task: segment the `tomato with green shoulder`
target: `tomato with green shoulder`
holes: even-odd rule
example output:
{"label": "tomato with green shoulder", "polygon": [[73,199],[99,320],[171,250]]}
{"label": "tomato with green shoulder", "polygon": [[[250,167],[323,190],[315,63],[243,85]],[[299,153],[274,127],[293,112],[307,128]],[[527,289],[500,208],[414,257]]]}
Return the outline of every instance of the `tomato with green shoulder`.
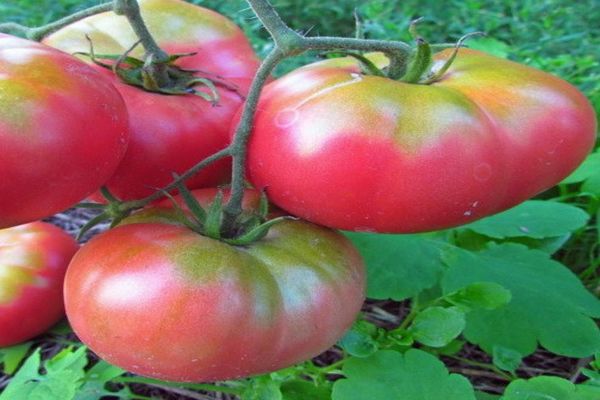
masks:
{"label": "tomato with green shoulder", "polygon": [[[259,189],[266,188],[271,201],[291,214],[319,224],[340,229],[397,233],[429,231],[460,225],[509,208],[558,183],[578,166],[594,146],[597,123],[594,111],[586,97],[570,84],[550,74],[478,51],[461,48],[451,66],[440,78],[429,84],[412,84],[362,73],[357,60],[348,58],[332,59],[302,67],[268,85],[261,96],[250,141],[247,165],[249,179]],[[438,71],[454,51],[449,49],[434,55],[433,72]],[[378,67],[383,68],[389,63],[382,54],[366,55]]]}
{"label": "tomato with green shoulder", "polygon": [[[92,239],[77,253],[69,267],[65,282],[65,299],[68,318],[79,338],[103,359],[134,373],[165,380],[198,382],[233,379],[277,370],[316,356],[334,344],[352,324],[365,298],[365,274],[362,259],[350,242],[339,233],[304,221],[287,220],[272,226],[266,237],[249,245],[236,246],[200,235],[185,226],[168,199],[127,218],[118,226]],[[245,193],[245,213],[256,212],[261,195],[250,190]],[[201,204],[211,203],[216,193],[215,188],[192,191]]]}
{"label": "tomato with green shoulder", "polygon": [[0,167],[2,174],[0,181],[0,228],[10,227],[47,217],[72,206],[100,188],[112,175],[124,156],[129,138],[128,115],[122,98],[109,79],[86,64],[69,55],[45,45],[0,33],[0,148],[2,152]]}

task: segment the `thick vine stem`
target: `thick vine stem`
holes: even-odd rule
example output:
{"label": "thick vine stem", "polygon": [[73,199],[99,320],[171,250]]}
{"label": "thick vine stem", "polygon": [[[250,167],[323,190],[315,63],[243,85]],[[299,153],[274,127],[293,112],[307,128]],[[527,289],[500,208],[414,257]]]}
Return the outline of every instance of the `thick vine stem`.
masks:
{"label": "thick vine stem", "polygon": [[254,78],[247,98],[243,108],[241,118],[236,129],[234,139],[231,146],[233,161],[231,198],[223,210],[224,215],[222,225],[223,230],[227,232],[233,227],[234,223],[238,216],[242,211],[242,203],[244,191],[245,167],[247,143],[251,132],[254,116],[262,89],[274,68],[285,58],[289,57],[276,46],[268,55],[262,63]]}
{"label": "thick vine stem", "polygon": [[410,45],[403,42],[378,40],[371,40],[351,38],[327,37],[306,37],[300,42],[305,50],[348,50],[371,51],[379,51],[385,53],[390,61],[388,77],[392,79],[399,79],[404,73],[406,66],[407,60],[413,51]]}
{"label": "thick vine stem", "polygon": [[38,41],[64,27],[87,17],[104,12],[112,11],[113,7],[113,2],[108,2],[91,7],[46,25],[39,27],[31,28],[15,23],[8,23],[0,24],[0,32],[13,34],[25,37],[31,40]]}
{"label": "thick vine stem", "polygon": [[276,47],[280,49],[285,54],[291,55],[296,51],[301,49],[302,36],[290,28],[281,18],[269,1],[257,0],[247,0],[252,10],[267,30],[275,42]]}

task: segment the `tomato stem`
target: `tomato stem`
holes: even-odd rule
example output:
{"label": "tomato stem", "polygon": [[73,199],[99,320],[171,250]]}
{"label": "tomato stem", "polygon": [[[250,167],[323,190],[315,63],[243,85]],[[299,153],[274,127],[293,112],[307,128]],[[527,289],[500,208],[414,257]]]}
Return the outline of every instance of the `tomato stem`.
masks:
{"label": "tomato stem", "polygon": [[0,32],[18,35],[34,41],[40,41],[45,37],[68,25],[85,18],[100,13],[110,11],[113,9],[113,2],[111,1],[88,8],[43,26],[31,28],[15,23],[8,23],[0,24]]}
{"label": "tomato stem", "polygon": [[141,15],[140,8],[137,0],[114,0],[114,5],[113,9],[115,14],[125,16],[145,50],[145,58],[148,62],[148,68],[144,69],[158,85],[160,87],[166,86],[169,81],[168,68],[170,60],[168,53],[161,49],[149,31]]}

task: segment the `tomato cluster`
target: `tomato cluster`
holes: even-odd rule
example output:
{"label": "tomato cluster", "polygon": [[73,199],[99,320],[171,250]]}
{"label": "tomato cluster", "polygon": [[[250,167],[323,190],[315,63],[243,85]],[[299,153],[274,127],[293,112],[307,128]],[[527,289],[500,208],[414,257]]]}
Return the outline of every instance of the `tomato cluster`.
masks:
{"label": "tomato cluster", "polygon": [[[141,209],[82,247],[73,258],[66,273],[64,292],[67,316],[78,337],[101,357],[134,373],[175,381],[207,381],[231,379],[275,370],[315,356],[336,342],[357,316],[365,295],[365,270],[360,255],[336,229],[395,233],[429,231],[455,226],[504,210],[556,184],[580,163],[593,146],[597,123],[591,104],[571,85],[546,73],[475,51],[461,49],[451,67],[435,81],[417,85],[363,72],[355,58],[340,58],[308,65],[268,84],[261,95],[248,147],[247,177],[256,190],[245,190],[243,210],[226,236],[213,237],[204,209],[218,209],[223,192],[215,188],[230,176],[230,160],[216,162],[188,181],[181,194]],[[4,177],[0,184],[0,229],[49,216],[97,193],[103,185],[120,200],[140,199],[168,183],[202,159],[226,148],[259,61],[242,31],[225,17],[180,0],[139,0],[142,15],[159,46],[173,56],[174,72],[212,84],[180,93],[155,92],[127,84],[118,73],[121,61],[143,64],[144,52],[133,46],[138,38],[125,19],[108,12],[85,18],[44,38],[44,45],[0,34],[0,142]],[[0,275],[0,326],[0,346],[12,345],[44,331],[62,315],[62,283],[68,261],[78,248],[72,239],[46,225],[35,223],[0,231],[0,263],[9,273]],[[253,241],[243,244],[229,240],[262,226],[266,212],[261,191],[282,211],[271,214],[301,217],[276,223]],[[388,60],[379,53],[365,56],[375,66],[385,71]],[[451,55],[450,50],[435,55],[433,74]],[[124,53],[111,67],[105,63]]]}

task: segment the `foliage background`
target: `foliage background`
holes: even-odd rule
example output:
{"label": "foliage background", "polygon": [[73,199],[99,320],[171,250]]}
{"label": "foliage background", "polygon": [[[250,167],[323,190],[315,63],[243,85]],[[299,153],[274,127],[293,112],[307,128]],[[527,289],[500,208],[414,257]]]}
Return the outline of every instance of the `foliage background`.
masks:
{"label": "foliage background", "polygon": [[[356,29],[354,10],[360,17],[366,37],[410,41],[407,28],[410,21],[418,17],[425,17],[419,28],[420,33],[433,42],[453,42],[466,33],[483,30],[488,37],[469,41],[470,45],[556,74],[579,86],[600,113],[600,1],[536,0],[515,1],[509,0],[424,0],[366,1],[274,0],[274,4],[291,27],[311,35],[355,35]],[[403,270],[398,274],[438,268],[435,257],[440,238],[452,237],[454,257],[462,260],[465,266],[481,263],[475,254],[491,262],[494,250],[486,247],[493,242],[502,246],[503,256],[513,256],[527,268],[526,259],[555,271],[560,267],[532,248],[554,253],[552,257],[572,270],[590,292],[600,296],[600,249],[598,219],[600,204],[600,155],[596,152],[577,173],[564,183],[539,196],[548,206],[529,203],[533,214],[542,222],[537,226],[540,239],[513,237],[504,230],[514,216],[503,216],[500,221],[485,222],[468,230],[458,230],[428,237],[379,237],[375,246],[365,237],[354,238],[368,257],[383,254],[387,248],[405,246],[408,254],[417,247],[435,260],[424,266],[421,259],[402,258],[414,268]],[[84,368],[87,362],[85,351],[80,351],[65,327],[60,326],[48,337],[8,351],[0,351],[0,390],[14,372],[19,371],[24,382],[39,382],[30,398],[49,398],[47,392],[63,384],[63,393],[74,388],[73,382],[82,382],[73,398],[92,400],[105,392],[122,399],[228,399],[241,392],[232,384],[232,393],[215,393],[210,385],[174,386],[159,382],[123,376],[121,371],[99,362],[92,371]],[[463,384],[446,380],[442,366],[420,353],[408,352],[402,357],[386,349],[369,358],[353,357],[344,368],[345,383],[337,385],[334,398],[338,400],[358,399],[362,386],[373,400],[388,399],[391,385],[377,386],[377,382],[395,382],[409,400],[430,400],[410,394],[410,383],[399,383],[395,377],[378,376],[372,366],[378,365],[401,371],[415,380],[430,379],[434,386]],[[477,388],[496,394],[506,386],[521,359],[506,349],[490,356],[473,347],[456,357],[443,358],[449,368],[469,377]],[[309,397],[294,397],[294,393],[315,389],[290,385],[289,377],[302,373],[322,378],[336,367],[327,366],[341,357],[339,348],[315,361],[314,365],[327,371],[318,373],[305,366],[247,382],[242,399],[288,400],[329,399],[328,391],[313,391]],[[582,382],[584,367],[595,386],[600,387],[600,351],[595,357],[562,357],[546,351],[538,351],[526,359],[517,372],[519,376],[560,375],[575,382]],[[31,26],[43,24],[80,9],[100,3],[96,0],[3,0],[0,4],[0,22],[14,21]],[[532,380],[513,382],[502,400],[521,400],[524,390],[561,400],[597,400],[600,395],[552,378],[537,378]],[[265,55],[271,45],[266,34],[243,0],[192,0],[197,4],[212,8],[233,18],[248,34],[259,53]],[[399,322],[393,316],[407,316],[408,302],[387,301],[388,296],[398,300],[413,296],[379,292],[390,288],[376,282],[370,287],[373,300],[365,307],[366,321],[389,319],[387,328]],[[344,349],[354,355],[372,352],[371,347],[386,347],[391,336],[382,337],[368,324],[354,330],[345,340]],[[287,61],[277,70],[279,75],[312,59],[314,54]],[[370,261],[371,274],[390,270],[385,261]],[[411,375],[411,366],[417,365],[431,372],[429,376]],[[560,213],[572,213],[570,218],[559,220],[551,219]],[[512,279],[506,279],[506,287],[519,280],[516,268]],[[450,285],[460,277],[447,275],[445,285]],[[424,276],[406,275],[410,279],[423,283]],[[498,399],[479,392],[477,399]],[[510,335],[524,335],[517,326]],[[472,399],[462,392],[455,399]],[[573,285],[565,297],[577,290]],[[372,382],[364,376],[374,373]],[[528,251],[516,244],[528,245]],[[402,289],[416,290],[414,285]],[[357,376],[356,370],[367,371]],[[453,263],[443,259],[447,267]],[[450,312],[443,317],[452,319]],[[448,392],[440,392],[447,399]]]}

